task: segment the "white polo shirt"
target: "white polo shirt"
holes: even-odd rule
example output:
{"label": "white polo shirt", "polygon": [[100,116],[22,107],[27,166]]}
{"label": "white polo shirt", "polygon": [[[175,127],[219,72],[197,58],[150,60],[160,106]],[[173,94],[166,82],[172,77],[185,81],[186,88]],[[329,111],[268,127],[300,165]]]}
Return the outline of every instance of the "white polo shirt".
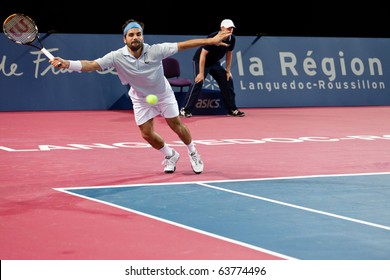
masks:
{"label": "white polo shirt", "polygon": [[133,103],[141,100],[143,101],[148,94],[153,94],[157,95],[160,101],[164,100],[165,95],[175,95],[172,89],[164,75],[162,60],[167,57],[171,56],[178,52],[178,47],[177,43],[164,43],[149,45],[145,43],[141,56],[137,59],[128,52],[127,45],[115,51],[112,51],[101,58],[95,60],[101,67],[103,69],[114,67],[116,70],[123,85],[129,84],[131,87],[129,94],[133,102]]}
{"label": "white polo shirt", "polygon": [[[171,56],[178,52],[178,47],[177,43],[163,43],[151,45],[144,43],[144,47],[141,56],[137,59],[128,52],[127,45],[115,51],[110,52],[101,58],[94,60],[99,64],[102,69],[115,68],[121,82],[125,85],[129,84],[131,87],[128,93],[132,101],[133,105],[134,115],[137,125],[141,125],[150,119],[160,115],[166,118],[170,118],[178,116],[179,112],[177,103],[174,92],[168,81],[165,77],[162,62],[164,58]],[[152,106],[146,102],[145,97],[149,94],[153,94],[157,95],[159,101],[156,105]]]}

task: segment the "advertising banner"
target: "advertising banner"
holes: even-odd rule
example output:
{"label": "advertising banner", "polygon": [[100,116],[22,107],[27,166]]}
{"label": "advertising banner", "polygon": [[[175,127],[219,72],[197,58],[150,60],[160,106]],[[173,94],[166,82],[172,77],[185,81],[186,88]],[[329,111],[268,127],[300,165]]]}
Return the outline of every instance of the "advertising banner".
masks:
{"label": "advertising banner", "polygon": [[[235,86],[236,100],[238,108],[261,107],[341,106],[357,106],[390,105],[389,83],[390,79],[390,38],[333,38],[299,37],[275,37],[237,36],[233,59],[232,72]],[[55,69],[49,64],[45,55],[34,48],[13,43],[5,36],[0,36],[0,111],[63,110],[88,110],[131,109],[132,105],[127,93],[129,86],[122,85],[114,69],[88,73],[79,73],[64,69]],[[82,59],[93,60],[123,46],[123,35],[103,34],[40,34],[45,48],[54,55],[73,60]],[[195,49],[191,49],[173,55],[179,60],[181,68],[181,76],[193,79],[192,66],[192,59]],[[145,35],[145,42],[149,44],[164,42],[176,42],[196,38],[200,36],[154,35]],[[204,83],[204,90],[219,91],[218,86],[212,78],[207,76]],[[198,100],[204,106],[216,103],[205,100]]]}

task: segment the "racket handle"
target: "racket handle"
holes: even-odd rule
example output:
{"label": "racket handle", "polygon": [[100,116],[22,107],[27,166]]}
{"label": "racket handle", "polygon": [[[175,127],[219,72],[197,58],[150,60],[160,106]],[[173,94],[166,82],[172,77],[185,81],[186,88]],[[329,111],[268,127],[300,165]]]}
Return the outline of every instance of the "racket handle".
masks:
{"label": "racket handle", "polygon": [[43,53],[47,56],[48,59],[49,57],[49,60],[53,59],[54,57],[49,51],[44,48],[42,48],[41,51]]}

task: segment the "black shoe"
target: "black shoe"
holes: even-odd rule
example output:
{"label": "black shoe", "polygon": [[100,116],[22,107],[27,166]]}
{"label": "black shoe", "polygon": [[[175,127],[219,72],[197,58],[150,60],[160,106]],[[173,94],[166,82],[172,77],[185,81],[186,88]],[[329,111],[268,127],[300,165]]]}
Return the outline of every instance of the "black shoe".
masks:
{"label": "black shoe", "polygon": [[183,117],[190,118],[188,117],[192,117],[192,115],[189,111],[184,108],[181,108],[180,111],[179,115]]}
{"label": "black shoe", "polygon": [[245,116],[245,113],[240,111],[237,109],[235,110],[229,111],[228,115],[231,116],[237,117],[241,117]]}

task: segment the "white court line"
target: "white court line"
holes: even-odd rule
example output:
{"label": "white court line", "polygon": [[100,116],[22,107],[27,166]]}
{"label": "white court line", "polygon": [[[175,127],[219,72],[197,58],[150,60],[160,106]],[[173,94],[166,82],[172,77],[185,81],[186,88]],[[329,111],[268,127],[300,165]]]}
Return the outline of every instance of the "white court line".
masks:
{"label": "white court line", "polygon": [[147,183],[114,185],[96,186],[84,186],[74,187],[54,188],[52,189],[75,196],[81,197],[85,199],[101,203],[130,212],[183,228],[219,239],[245,247],[266,253],[286,259],[292,260],[296,258],[282,254],[235,240],[221,236],[195,228],[191,227],[165,219],[132,209],[97,199],[71,192],[71,190],[80,189],[89,189],[93,188],[97,189],[102,188],[123,188],[143,186],[148,187],[170,185],[195,184],[201,185],[205,187],[211,188],[244,196],[253,198],[303,210],[350,221],[384,229],[390,231],[390,227],[351,218],[326,212],[284,202],[240,192],[226,189],[210,185],[210,183],[246,182],[249,181],[268,181],[286,179],[316,178],[321,177],[333,177],[356,176],[385,175],[389,175],[390,172],[380,172],[376,173],[357,173],[345,174],[309,175],[299,176],[277,177],[259,178],[237,179],[224,180],[204,181],[188,181],[180,182],[158,183]]}
{"label": "white court line", "polygon": [[215,238],[221,240],[231,243],[235,244],[251,249],[265,253],[288,260],[297,260],[296,258],[256,246],[236,240],[232,239],[195,228],[186,225],[162,218],[143,212],[127,207],[122,206],[102,200],[83,195],[77,194],[67,190],[58,188],[56,190],[64,193],[83,198],[89,200],[107,205],[140,215],[169,224],[176,226],[195,232]]}
{"label": "white court line", "polygon": [[280,180],[296,179],[311,178],[338,177],[357,176],[386,175],[390,175],[390,172],[373,172],[371,173],[358,173],[336,174],[307,175],[296,176],[276,177],[253,178],[239,179],[212,180],[196,181],[185,181],[157,183],[147,183],[149,182],[134,184],[107,185],[93,186],[94,185],[88,186],[67,187],[55,188],[52,189],[56,190],[61,191],[64,190],[83,189],[87,189],[95,188],[93,189],[106,188],[123,188],[145,186],[143,187],[153,186],[176,185],[189,184],[212,183],[237,182],[259,181]]}
{"label": "white court line", "polygon": [[332,217],[349,221],[366,225],[383,229],[388,230],[390,231],[390,227],[379,224],[369,222],[344,216],[330,213],[328,212],[318,210],[297,205],[284,202],[259,196],[249,194],[237,191],[222,188],[203,183],[198,184],[209,188],[216,189],[222,191],[236,194],[265,201],[290,207],[298,209],[323,215]]}

